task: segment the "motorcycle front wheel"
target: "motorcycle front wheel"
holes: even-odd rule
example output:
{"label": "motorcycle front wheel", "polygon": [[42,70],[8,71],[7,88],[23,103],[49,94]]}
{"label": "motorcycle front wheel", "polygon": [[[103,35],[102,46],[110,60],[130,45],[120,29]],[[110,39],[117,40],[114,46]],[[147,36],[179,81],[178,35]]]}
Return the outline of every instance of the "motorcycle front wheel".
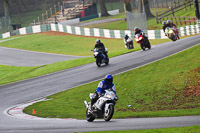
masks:
{"label": "motorcycle front wheel", "polygon": [[146,47],[149,49],[151,49],[151,45],[149,41],[147,43],[148,46]]}
{"label": "motorcycle front wheel", "polygon": [[174,34],[172,34],[168,37],[173,41],[176,41],[176,38]]}
{"label": "motorcycle front wheel", "polygon": [[89,122],[93,122],[95,118],[91,113],[90,114],[87,108],[86,113],[86,120]]}
{"label": "motorcycle front wheel", "polygon": [[103,117],[105,121],[109,121],[112,117],[114,113],[114,105],[109,105],[108,110],[104,110],[104,112]]}
{"label": "motorcycle front wheel", "polygon": [[142,50],[145,51],[145,47],[143,43],[140,44]]}
{"label": "motorcycle front wheel", "polygon": [[101,60],[100,59],[96,59],[96,64],[99,68],[101,65]]}

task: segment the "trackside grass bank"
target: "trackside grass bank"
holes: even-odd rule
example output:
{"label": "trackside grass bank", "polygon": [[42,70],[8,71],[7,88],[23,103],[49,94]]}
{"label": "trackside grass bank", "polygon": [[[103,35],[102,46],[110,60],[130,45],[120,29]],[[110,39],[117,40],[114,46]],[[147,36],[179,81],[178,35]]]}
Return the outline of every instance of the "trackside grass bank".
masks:
{"label": "trackside grass bank", "polygon": [[[91,37],[77,36],[65,33],[57,32],[49,31],[51,32],[46,32],[42,33],[23,36],[22,38],[19,38],[12,40],[0,43],[0,46],[23,49],[28,50],[44,52],[62,54],[70,55],[87,56],[92,56],[92,52],[89,50],[93,49],[97,38],[93,37]],[[128,49],[124,48],[124,43],[122,39],[113,39],[99,38],[104,44],[108,49],[109,53],[110,58],[111,57],[129,52],[135,51],[140,49],[139,44],[137,44],[134,40],[134,43],[135,49],[131,50],[126,50]],[[171,40],[167,39],[154,39],[156,40],[151,40],[149,41],[153,44],[151,45],[167,42]]]}
{"label": "trackside grass bank", "polygon": [[[199,90],[200,72],[200,58],[199,54],[200,48],[200,44],[194,47],[159,61],[153,63],[130,71],[119,75],[114,76],[114,81],[116,86],[117,94],[119,98],[118,102],[115,107],[115,111],[114,118],[121,118],[144,117],[152,117],[171,116],[194,115],[200,115],[200,94]],[[32,114],[32,110],[33,108],[37,111],[36,115],[40,117],[72,118],[85,119],[85,108],[83,103],[84,99],[89,101],[89,93],[94,92],[99,81],[78,87],[46,97],[51,100],[41,102],[25,108],[24,112],[28,114]]]}
{"label": "trackside grass bank", "polygon": [[200,126],[192,126],[188,127],[184,127],[170,128],[155,129],[139,130],[128,130],[112,131],[104,131],[88,132],[83,132],[86,133],[195,133],[200,132]]}
{"label": "trackside grass bank", "polygon": [[[52,53],[72,55],[90,56],[94,56],[91,54],[93,54],[90,50],[94,48],[94,44],[97,38],[77,36],[74,36],[66,34],[55,32],[47,32],[49,33],[34,34],[25,36],[4,42],[0,42],[0,46],[23,49],[28,50],[45,52]],[[45,65],[33,67],[18,67],[12,66],[0,65],[0,84],[4,84],[12,82],[30,78],[50,73],[70,68],[90,63],[94,62],[96,60],[92,57],[86,57],[88,58],[84,58],[72,60]],[[109,57],[112,57],[131,52],[135,51],[140,50],[139,45],[135,43],[135,49],[133,50],[127,50],[124,46],[123,40],[117,39],[104,39],[102,38],[101,40],[105,45],[108,49],[109,53],[108,52]],[[159,39],[157,40],[151,40],[152,45],[153,44],[157,44],[165,42],[170,41],[169,39]]]}

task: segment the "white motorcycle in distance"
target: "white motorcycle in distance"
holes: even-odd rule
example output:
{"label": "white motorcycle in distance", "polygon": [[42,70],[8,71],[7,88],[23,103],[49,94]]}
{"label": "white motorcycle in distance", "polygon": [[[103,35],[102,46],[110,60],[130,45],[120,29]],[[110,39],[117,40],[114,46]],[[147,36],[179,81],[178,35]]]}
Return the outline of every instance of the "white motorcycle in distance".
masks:
{"label": "white motorcycle in distance", "polygon": [[126,44],[125,42],[125,47],[129,49],[133,49],[134,48],[133,45],[133,40],[130,38],[128,38]]}
{"label": "white motorcycle in distance", "polygon": [[[109,121],[112,117],[114,113],[114,107],[118,98],[112,89],[108,89],[110,90],[105,90],[105,94],[98,99],[96,103],[95,102],[93,106],[91,111],[90,106],[91,102],[88,103],[85,99],[84,103],[86,108],[86,120],[89,122],[93,122],[94,120],[94,119],[98,118],[102,118],[106,121]],[[89,94],[91,100],[92,98],[94,94],[95,93],[91,93]]]}

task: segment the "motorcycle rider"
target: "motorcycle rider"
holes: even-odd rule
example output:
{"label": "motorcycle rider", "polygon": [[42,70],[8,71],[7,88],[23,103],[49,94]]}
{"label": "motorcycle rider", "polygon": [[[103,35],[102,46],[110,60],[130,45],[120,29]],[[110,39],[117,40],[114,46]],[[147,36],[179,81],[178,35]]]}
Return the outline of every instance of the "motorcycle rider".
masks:
{"label": "motorcycle rider", "polygon": [[149,42],[148,38],[142,30],[137,27],[135,27],[134,30],[135,31],[135,35],[139,33],[140,34],[145,38],[143,39],[145,39]]}
{"label": "motorcycle rider", "polygon": [[91,100],[91,104],[90,108],[92,111],[92,108],[93,104],[98,100],[99,96],[100,98],[103,94],[104,96],[105,90],[112,89],[116,95],[115,86],[113,82],[113,76],[109,74],[107,75],[106,75],[104,80],[99,82],[99,83],[95,92],[92,99]]}
{"label": "motorcycle rider", "polygon": [[103,54],[107,57],[107,52],[103,43],[98,39],[96,41],[95,48],[98,48],[102,50]]}
{"label": "motorcycle rider", "polygon": [[[164,30],[168,27],[172,28],[175,27],[176,29],[176,25],[174,24],[169,20],[167,20],[167,24],[166,22],[163,26],[164,33],[166,31]],[[164,23],[164,22],[163,21],[163,23]]]}
{"label": "motorcycle rider", "polygon": [[[168,27],[173,28],[173,29],[175,33],[175,35],[176,33],[179,40],[179,37],[177,27],[174,23],[169,20],[166,21],[168,22],[164,25],[163,26],[163,30],[165,34],[165,29]],[[167,36],[166,33],[165,35]]]}
{"label": "motorcycle rider", "polygon": [[[127,49],[127,45],[128,41],[127,43],[128,39],[130,39],[132,40],[132,38],[127,35],[129,34],[125,34],[124,39],[125,46]],[[131,43],[133,44],[133,40]],[[133,48],[134,50],[134,45]]]}
{"label": "motorcycle rider", "polygon": [[144,38],[148,39],[147,38],[147,37],[143,31],[137,27],[134,28],[135,34],[135,35],[139,33],[140,34],[144,36]]}

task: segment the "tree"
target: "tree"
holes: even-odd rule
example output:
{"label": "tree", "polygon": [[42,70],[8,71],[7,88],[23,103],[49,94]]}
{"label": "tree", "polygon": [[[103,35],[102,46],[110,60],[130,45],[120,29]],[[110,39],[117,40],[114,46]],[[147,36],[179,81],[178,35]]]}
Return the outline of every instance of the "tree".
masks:
{"label": "tree", "polygon": [[124,4],[124,10],[127,11],[132,12],[132,8],[130,2],[130,0],[123,0]]}
{"label": "tree", "polygon": [[106,8],[105,3],[105,1],[103,0],[98,0],[98,2],[100,6],[101,13],[101,17],[105,16],[109,16],[109,15]]}
{"label": "tree", "polygon": [[4,4],[4,16],[9,16],[9,15],[8,4],[9,6],[8,0],[3,0]]}
{"label": "tree", "polygon": [[140,0],[140,4],[142,4],[140,6],[141,8],[145,13],[148,19],[149,18],[153,17],[155,16],[151,13],[149,4],[149,0]]}

